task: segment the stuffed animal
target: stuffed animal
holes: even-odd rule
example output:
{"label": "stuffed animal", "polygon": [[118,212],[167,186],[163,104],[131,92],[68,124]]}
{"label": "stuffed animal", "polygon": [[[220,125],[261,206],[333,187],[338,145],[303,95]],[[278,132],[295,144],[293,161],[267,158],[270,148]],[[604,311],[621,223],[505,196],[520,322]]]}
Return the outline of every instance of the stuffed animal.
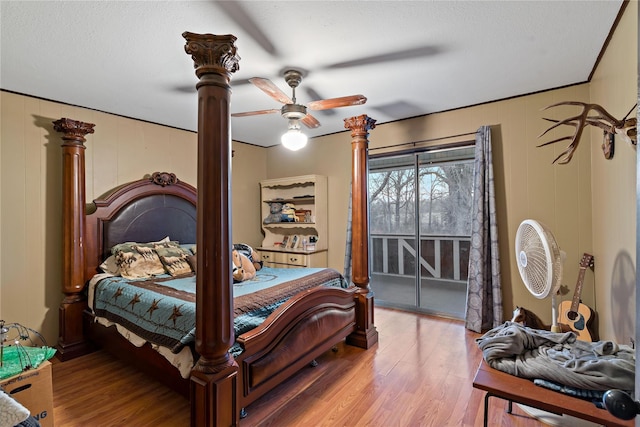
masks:
{"label": "stuffed animal", "polygon": [[[550,330],[552,325],[546,325],[536,314],[529,310],[523,307],[516,306],[513,312],[513,317],[511,321],[533,329],[546,330]],[[561,332],[575,332],[569,325],[562,323],[557,324],[560,326]]]}
{"label": "stuffed animal", "polygon": [[279,202],[269,202],[270,210],[270,214],[263,220],[264,224],[268,224],[281,222],[283,204]]}
{"label": "stuffed animal", "polygon": [[281,215],[281,221],[284,222],[296,222],[297,218],[295,214],[295,205],[291,203],[287,203],[282,206]]}
{"label": "stuffed animal", "polygon": [[233,249],[238,251],[242,254],[249,258],[253,265],[256,271],[258,271],[263,267],[263,262],[259,253],[255,251],[252,247],[248,245],[243,243],[233,244]]}
{"label": "stuffed animal", "polygon": [[254,278],[256,274],[256,270],[254,265],[248,257],[239,251],[234,249],[232,252],[232,261],[233,275],[234,283],[242,282]]}

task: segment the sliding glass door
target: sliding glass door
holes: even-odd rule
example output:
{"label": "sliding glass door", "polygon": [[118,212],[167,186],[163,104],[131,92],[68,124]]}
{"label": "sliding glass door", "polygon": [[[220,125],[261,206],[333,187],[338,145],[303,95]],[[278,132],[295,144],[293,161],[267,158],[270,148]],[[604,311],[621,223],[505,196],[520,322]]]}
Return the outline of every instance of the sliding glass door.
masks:
{"label": "sliding glass door", "polygon": [[371,285],[378,304],[458,318],[464,318],[470,233],[473,165],[473,147],[414,153],[390,157],[370,158],[369,187],[372,270]]}

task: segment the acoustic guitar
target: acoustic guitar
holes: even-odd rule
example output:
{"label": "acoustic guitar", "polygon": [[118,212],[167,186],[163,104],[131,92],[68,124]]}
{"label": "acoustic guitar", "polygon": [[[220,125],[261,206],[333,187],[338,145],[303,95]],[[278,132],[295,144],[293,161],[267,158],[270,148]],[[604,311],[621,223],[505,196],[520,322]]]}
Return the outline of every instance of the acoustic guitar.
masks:
{"label": "acoustic guitar", "polygon": [[581,303],[581,295],[585,272],[588,267],[593,267],[593,256],[584,252],[580,265],[579,273],[572,301],[564,301],[559,304],[559,311],[558,322],[568,324],[576,335],[577,339],[589,342],[593,341],[593,333],[592,326],[594,318],[594,311],[589,307]]}

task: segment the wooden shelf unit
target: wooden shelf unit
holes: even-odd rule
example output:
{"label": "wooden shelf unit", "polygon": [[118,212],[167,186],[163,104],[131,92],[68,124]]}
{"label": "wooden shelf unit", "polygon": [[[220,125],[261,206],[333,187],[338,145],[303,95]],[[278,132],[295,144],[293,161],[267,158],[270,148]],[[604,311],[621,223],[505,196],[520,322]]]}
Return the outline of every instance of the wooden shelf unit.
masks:
{"label": "wooden shelf unit", "polygon": [[[328,218],[327,199],[327,177],[319,175],[305,175],[301,176],[264,180],[260,182],[262,228],[264,235],[262,246],[256,249],[260,252],[265,265],[275,267],[327,267]],[[270,206],[272,202],[292,203],[296,210],[305,210],[310,211],[310,222],[281,222],[264,224],[264,220],[270,215]],[[285,248],[280,245],[286,237],[291,240],[294,236],[298,236],[298,243],[296,248]],[[302,241],[310,242],[312,237],[317,238],[314,249],[303,250]]]}

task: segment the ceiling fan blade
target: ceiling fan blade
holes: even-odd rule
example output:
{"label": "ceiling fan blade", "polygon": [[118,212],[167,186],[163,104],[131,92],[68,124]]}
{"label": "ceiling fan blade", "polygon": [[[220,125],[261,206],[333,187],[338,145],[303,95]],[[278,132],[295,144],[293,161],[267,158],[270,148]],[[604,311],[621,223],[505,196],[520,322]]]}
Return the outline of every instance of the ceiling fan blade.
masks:
{"label": "ceiling fan blade", "polygon": [[319,121],[316,118],[309,114],[308,113],[305,117],[300,120],[305,126],[311,129],[317,128],[321,125]]}
{"label": "ceiling fan blade", "polygon": [[307,104],[307,108],[311,110],[320,110],[329,109],[348,106],[361,105],[367,102],[367,98],[362,95],[354,95],[350,96],[313,101]]}
{"label": "ceiling fan blade", "polygon": [[423,46],[419,47],[378,55],[332,64],[326,67],[328,69],[341,69],[351,67],[375,64],[390,62],[409,59],[419,58],[432,56],[440,53],[443,49],[439,46]]}
{"label": "ceiling fan blade", "polygon": [[250,80],[246,78],[244,79],[240,79],[232,80],[231,83],[231,87],[233,88],[241,86],[250,84]]}
{"label": "ceiling fan blade", "polygon": [[278,109],[268,109],[266,110],[260,110],[247,112],[233,113],[232,112],[231,117],[243,117],[248,116],[261,115],[274,113],[278,113],[282,110]]}
{"label": "ceiling fan blade", "polygon": [[[305,86],[304,89],[309,97],[312,101],[316,101],[324,99],[325,97],[320,95],[320,94],[311,87],[309,86]],[[323,111],[323,115],[330,116],[335,115],[338,113],[332,109],[326,109],[324,110]]]}
{"label": "ceiling fan blade", "polygon": [[287,95],[272,82],[268,79],[256,77],[248,79],[249,81],[268,95],[279,102],[286,104],[292,104],[293,102],[291,98]]}
{"label": "ceiling fan blade", "polygon": [[231,19],[237,23],[239,27],[245,30],[249,36],[267,52],[273,56],[278,57],[278,53],[274,45],[260,28],[256,21],[248,14],[246,9],[239,2],[227,1],[215,1],[218,5],[229,17]]}

